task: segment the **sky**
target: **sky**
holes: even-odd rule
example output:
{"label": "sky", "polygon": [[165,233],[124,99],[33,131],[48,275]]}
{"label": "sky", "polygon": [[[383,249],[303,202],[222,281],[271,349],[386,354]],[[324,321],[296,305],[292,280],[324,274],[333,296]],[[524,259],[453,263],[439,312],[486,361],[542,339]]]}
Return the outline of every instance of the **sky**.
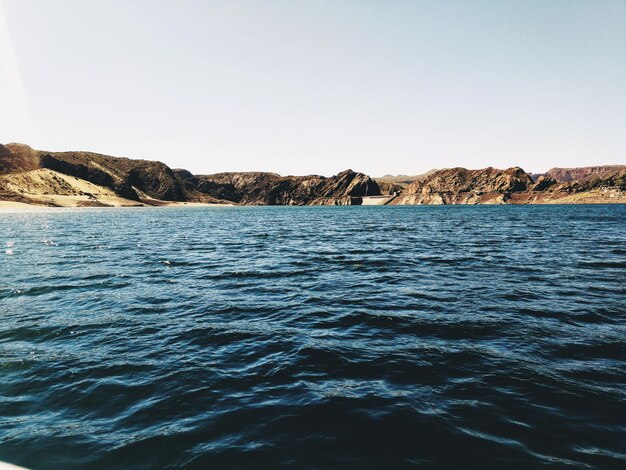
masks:
{"label": "sky", "polygon": [[285,174],[334,174],[347,168],[373,175],[422,173],[430,169],[461,166],[468,168],[520,166],[531,173],[551,168],[626,163],[626,0],[398,1],[349,1],[37,0],[0,0],[0,143],[19,142],[50,151],[81,150],[159,161],[200,174],[224,171],[269,171]]}

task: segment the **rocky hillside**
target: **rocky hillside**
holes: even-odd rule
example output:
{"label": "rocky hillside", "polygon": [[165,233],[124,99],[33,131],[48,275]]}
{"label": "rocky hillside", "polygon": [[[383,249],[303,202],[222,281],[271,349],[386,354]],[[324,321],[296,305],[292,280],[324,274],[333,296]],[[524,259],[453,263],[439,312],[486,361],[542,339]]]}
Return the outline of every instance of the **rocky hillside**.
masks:
{"label": "rocky hillside", "polygon": [[71,176],[109,190],[122,198],[139,202],[144,196],[171,201],[185,201],[195,196],[184,192],[182,183],[171,169],[162,163],[143,160],[133,160],[126,158],[120,158],[88,152],[52,152],[38,151],[21,144],[8,144],[0,148],[0,174],[6,174],[44,169],[48,169],[63,175]]}
{"label": "rocky hillside", "polygon": [[133,200],[140,200],[140,192],[156,199],[172,201],[186,201],[190,196],[183,191],[183,185],[174,172],[164,163],[141,160],[133,160],[125,158],[119,158],[87,152],[63,152],[61,153],[42,153],[40,157],[40,166],[64,174],[74,176],[94,184],[112,189],[117,194],[122,197]]}
{"label": "rocky hillside", "polygon": [[478,170],[469,170],[462,168],[456,168],[437,171],[420,181],[413,182],[396,198],[390,203],[402,205],[425,204],[432,205],[455,204],[516,204],[539,203],[586,203],[609,202],[626,202],[626,170],[608,172],[604,177],[591,180],[578,180],[561,183],[549,176],[542,176],[535,180],[521,168],[514,167],[505,170],[490,168]]}
{"label": "rocky hillside", "polygon": [[282,176],[272,173],[222,173],[195,177],[194,186],[201,192],[242,204],[249,205],[351,205],[354,199],[364,196],[373,196],[380,195],[380,187],[368,176],[351,170],[347,170],[329,178],[315,175],[307,176]]}
{"label": "rocky hillside", "polygon": [[626,165],[607,165],[603,166],[595,166],[572,168],[551,168],[545,175],[552,178],[558,182],[568,182],[576,180],[583,182],[598,179],[603,180],[611,177],[615,174],[626,169]]}
{"label": "rocky hillside", "polygon": [[436,170],[408,179],[389,177],[378,182],[364,174],[348,170],[331,177],[317,176],[282,176],[274,173],[254,172],[221,173],[209,175],[195,175],[184,169],[172,169],[161,162],[114,157],[90,152],[53,152],[39,151],[22,144],[0,145],[0,201],[16,201],[31,204],[74,206],[112,206],[208,203],[222,203],[248,205],[276,205],[431,204],[501,204],[626,202],[626,166],[604,166],[567,169],[552,169],[547,174],[533,177],[520,168],[471,170],[460,168]]}
{"label": "rocky hillside", "polygon": [[402,192],[412,183],[416,181],[421,181],[423,180],[433,173],[440,170],[434,169],[422,174],[410,176],[411,175],[394,175],[388,174],[381,177],[376,177],[374,178],[380,187],[381,193],[389,195]]}
{"label": "rocky hillside", "polygon": [[17,144],[10,144],[4,145],[0,144],[0,174],[6,174],[16,172],[30,171],[39,168],[40,162],[39,153],[27,145]]}
{"label": "rocky hillside", "polygon": [[[380,194],[379,185],[366,175],[348,170],[329,178],[319,176],[285,177],[271,173],[225,173],[197,176],[185,170],[173,170],[161,162],[114,157],[90,152],[54,152],[38,151],[21,144],[0,145],[0,199],[47,204],[54,204],[51,199],[40,197],[53,195],[78,198],[91,205],[97,205],[100,197],[114,197],[131,203],[158,204],[163,201],[213,203],[220,202],[256,205],[347,205],[358,202],[359,197]],[[67,177],[82,181],[89,185],[76,185],[73,179],[68,182]],[[27,176],[15,178],[20,172]],[[118,200],[115,205],[125,205]],[[65,182],[59,186],[58,181]]]}
{"label": "rocky hillside", "polygon": [[455,168],[436,171],[425,178],[411,183],[397,200],[395,204],[465,204],[488,203],[503,203],[511,199],[507,196],[512,192],[521,192],[529,190],[534,183],[531,177],[518,167],[505,170],[490,168],[478,170],[469,170],[462,168]]}

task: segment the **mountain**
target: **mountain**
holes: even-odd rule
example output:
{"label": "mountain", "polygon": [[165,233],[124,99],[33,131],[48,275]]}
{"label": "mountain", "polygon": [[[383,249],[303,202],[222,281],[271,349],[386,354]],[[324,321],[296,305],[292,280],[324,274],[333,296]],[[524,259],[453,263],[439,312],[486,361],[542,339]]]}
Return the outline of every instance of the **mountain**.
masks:
{"label": "mountain", "polygon": [[594,203],[613,202],[626,203],[626,166],[622,165],[549,170],[546,174],[533,177],[519,167],[504,169],[489,168],[474,170],[460,168],[442,169],[411,177],[386,175],[377,181],[364,174],[348,170],[330,177],[316,175],[300,176],[286,176],[265,172],[232,172],[207,175],[195,175],[185,169],[173,169],[162,162],[115,157],[91,152],[51,152],[35,150],[24,144],[0,144],[0,200],[52,206],[119,206],[188,204],[287,205],[344,205],[365,204],[369,205],[458,204]]}
{"label": "mountain", "polygon": [[387,174],[383,176],[379,177],[374,177],[375,181],[379,183],[409,184],[415,181],[422,180],[431,174],[440,170],[432,169],[422,174],[410,176],[411,175],[395,175]]}
{"label": "mountain", "polygon": [[359,198],[363,196],[375,196],[380,195],[380,189],[377,183],[368,176],[351,170],[347,170],[329,178],[317,175],[303,176],[281,176],[274,173],[249,172],[239,173],[224,173],[196,176],[193,183],[198,190],[208,194],[212,194],[224,199],[246,205],[349,205],[353,202],[351,198]]}
{"label": "mountain", "polygon": [[576,180],[581,181],[589,181],[595,179],[607,179],[616,173],[626,169],[626,165],[605,165],[603,166],[595,166],[572,168],[553,168],[547,171],[546,175],[554,179],[558,182],[567,182]]}
{"label": "mountain", "polygon": [[476,170],[468,170],[464,168],[455,168],[436,171],[422,180],[411,183],[391,204],[402,205],[425,204],[433,205],[454,204],[517,204],[540,203],[577,203],[626,202],[626,170],[616,170],[611,173],[605,173],[603,178],[597,178],[593,180],[572,181],[561,183],[549,176],[541,176],[536,180],[519,167],[515,167],[503,170],[491,168]]}
{"label": "mountain", "polygon": [[318,176],[282,176],[271,173],[222,173],[214,175],[193,175],[185,170],[173,170],[161,162],[114,157],[90,152],[53,152],[39,151],[22,144],[0,145],[0,199],[47,205],[159,205],[165,203],[218,203],[264,205],[290,204],[295,205],[345,205],[356,203],[361,196],[380,195],[380,190],[376,182],[366,175],[348,170],[329,178]]}
{"label": "mountain", "polygon": [[422,180],[415,181],[409,185],[395,204],[455,204],[500,203],[508,201],[507,194],[513,191],[527,191],[533,184],[532,178],[518,167],[501,170],[490,168],[478,170],[468,170],[464,168],[455,168],[435,171]]}
{"label": "mountain", "polygon": [[[75,197],[67,202],[83,202],[88,205],[98,205],[99,198],[95,195],[118,198],[110,201],[115,205],[134,205],[148,203],[152,200],[217,202],[215,199],[185,192],[182,183],[173,171],[164,163],[115,157],[89,152],[53,152],[39,151],[22,144],[6,144],[0,150],[0,174],[27,173],[26,177],[21,177],[20,181],[25,185],[19,188],[15,185],[14,178],[0,177],[0,190],[16,192],[22,196],[37,200],[36,196],[48,196],[39,199],[45,204],[55,204],[53,195]],[[88,188],[83,188],[73,180],[67,180],[69,176],[88,184]],[[66,185],[65,191],[53,183],[57,180],[64,180]]]}

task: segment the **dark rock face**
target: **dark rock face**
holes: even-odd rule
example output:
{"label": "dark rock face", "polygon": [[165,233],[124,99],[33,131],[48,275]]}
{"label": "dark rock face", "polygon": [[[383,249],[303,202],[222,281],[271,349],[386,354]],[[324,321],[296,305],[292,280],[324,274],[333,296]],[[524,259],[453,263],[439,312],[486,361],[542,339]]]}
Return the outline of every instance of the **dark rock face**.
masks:
{"label": "dark rock face", "polygon": [[377,181],[379,185],[380,190],[382,195],[392,195],[403,192],[405,190],[405,186],[399,184],[387,182],[382,182],[382,183]]}
{"label": "dark rock face", "polygon": [[543,175],[538,177],[534,185],[532,185],[530,189],[533,191],[545,191],[550,188],[554,188],[554,186],[558,184],[556,180],[548,176]]}
{"label": "dark rock face", "polygon": [[189,183],[193,185],[197,184],[197,178],[190,171],[183,169],[174,169],[171,171],[173,171],[177,178],[181,180],[186,183]]}
{"label": "dark rock face", "polygon": [[329,178],[315,175],[309,176],[281,176],[274,173],[251,172],[241,173],[221,173],[212,175],[198,176],[197,190],[214,197],[250,205],[320,205],[351,204],[353,198],[381,194],[377,183],[368,176],[351,170],[347,170],[337,175]]}
{"label": "dark rock face", "polygon": [[115,183],[111,188],[117,195],[126,199],[137,201],[140,200],[139,196],[132,186],[125,182],[121,182],[119,183]]}
{"label": "dark rock face", "polygon": [[170,201],[186,201],[186,196],[183,183],[171,169],[163,163],[157,162],[147,164],[138,166],[130,170],[125,180],[131,187],[135,187],[152,197],[158,199]]}
{"label": "dark rock face", "polygon": [[341,195],[356,197],[371,196],[376,196],[381,194],[378,184],[368,176],[361,173],[356,173],[351,170],[347,170],[339,174],[326,180],[327,185],[325,194],[333,193],[334,194],[338,192]]}
{"label": "dark rock face", "polygon": [[12,155],[9,149],[5,145],[0,144],[0,173],[9,173],[13,171],[12,168],[13,165],[11,159]]}
{"label": "dark rock face", "polygon": [[89,165],[88,163],[84,164],[57,158],[50,154],[43,154],[40,159],[40,167],[45,168],[88,181],[94,184],[107,187],[113,187],[115,181],[112,176],[104,171]]}
{"label": "dark rock face", "polygon": [[0,174],[29,171],[39,168],[39,156],[37,151],[26,145],[13,143],[4,145],[0,144]]}

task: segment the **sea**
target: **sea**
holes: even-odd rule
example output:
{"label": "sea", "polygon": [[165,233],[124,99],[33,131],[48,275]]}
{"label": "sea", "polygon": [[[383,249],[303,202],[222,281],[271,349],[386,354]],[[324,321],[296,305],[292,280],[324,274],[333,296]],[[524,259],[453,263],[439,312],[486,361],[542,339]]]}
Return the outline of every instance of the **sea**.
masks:
{"label": "sea", "polygon": [[626,205],[534,206],[252,207],[65,209],[0,213],[0,460],[34,469],[209,468],[626,468]]}

